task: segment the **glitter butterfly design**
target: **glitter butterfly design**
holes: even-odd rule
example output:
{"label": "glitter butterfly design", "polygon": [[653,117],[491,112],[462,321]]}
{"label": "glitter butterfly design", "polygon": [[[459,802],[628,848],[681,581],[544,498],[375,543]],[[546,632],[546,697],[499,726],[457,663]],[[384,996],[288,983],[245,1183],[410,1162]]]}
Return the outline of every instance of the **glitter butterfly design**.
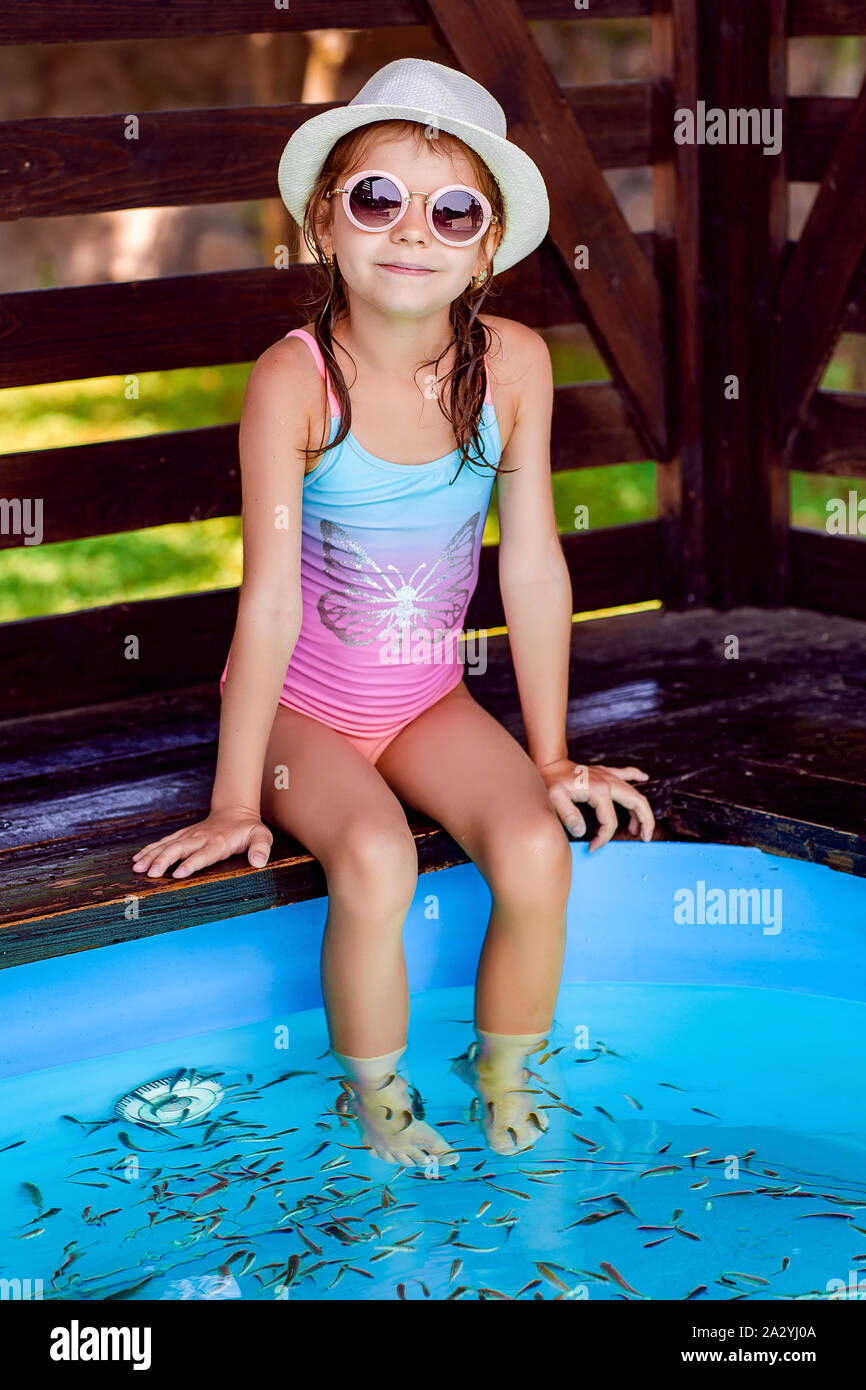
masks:
{"label": "glitter butterfly design", "polygon": [[381,568],[362,545],[345,529],[325,519],[320,522],[326,575],[337,586],[324,592],[316,605],[322,622],[345,646],[367,646],[396,628],[399,634],[421,628],[451,630],[459,622],[470,597],[469,580],[473,572],[476,535],[481,512],[477,512],[461,526],[429,569],[423,561],[406,580],[393,564]]}

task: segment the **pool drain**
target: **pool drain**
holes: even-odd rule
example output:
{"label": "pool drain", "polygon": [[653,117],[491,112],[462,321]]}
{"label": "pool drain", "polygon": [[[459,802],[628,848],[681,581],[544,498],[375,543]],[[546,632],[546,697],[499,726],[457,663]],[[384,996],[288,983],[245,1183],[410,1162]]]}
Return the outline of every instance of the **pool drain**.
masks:
{"label": "pool drain", "polygon": [[193,1072],[184,1071],[143,1084],[120,1099],[115,1106],[116,1113],[133,1122],[158,1126],[168,1126],[187,1123],[200,1118],[210,1111],[223,1097],[223,1089],[212,1079],[199,1077]]}

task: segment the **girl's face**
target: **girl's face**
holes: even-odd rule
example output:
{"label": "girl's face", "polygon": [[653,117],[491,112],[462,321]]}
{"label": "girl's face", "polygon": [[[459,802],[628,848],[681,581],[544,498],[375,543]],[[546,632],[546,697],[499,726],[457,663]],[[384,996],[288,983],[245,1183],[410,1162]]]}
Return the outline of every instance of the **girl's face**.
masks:
{"label": "girl's face", "polygon": [[[324,252],[335,256],[348,291],[394,318],[421,319],[448,307],[466,289],[471,278],[485,268],[490,274],[490,262],[500,236],[495,222],[480,240],[467,247],[447,245],[434,236],[427,222],[423,197],[412,197],[408,210],[394,227],[373,234],[356,227],[346,215],[340,194],[330,200],[331,221],[320,237]],[[409,191],[429,194],[451,183],[478,187],[478,180],[470,160],[461,153],[454,158],[435,153],[427,140],[419,151],[414,140],[382,134],[375,137],[368,145],[361,161],[344,170],[334,186],[345,187],[345,179],[358,170],[374,168],[399,176]],[[423,267],[425,274],[402,274],[384,268],[389,264]]]}

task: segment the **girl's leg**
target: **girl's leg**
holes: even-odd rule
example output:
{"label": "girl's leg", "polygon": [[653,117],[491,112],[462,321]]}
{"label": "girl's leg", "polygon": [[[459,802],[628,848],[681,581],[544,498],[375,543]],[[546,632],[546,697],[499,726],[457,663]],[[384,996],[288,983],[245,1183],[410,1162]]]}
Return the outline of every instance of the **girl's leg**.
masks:
{"label": "girl's leg", "polygon": [[476,1025],[493,1033],[530,1035],[550,1028],[559,986],[565,943],[565,914],[571,879],[572,858],[567,833],[550,803],[543,779],[522,746],[476,701],[463,682],[399,733],[377,761],[377,770],[402,801],[437,820],[469,855],[489,884],[493,903],[478,973],[475,1004]]}
{"label": "girl's leg", "polygon": [[561,976],[566,936],[566,909],[571,879],[572,856],[564,827],[550,805],[545,784],[528,755],[496,719],[486,712],[462,683],[403,730],[378,759],[377,769],[403,802],[435,818],[465,850],[487,880],[493,903],[480,961],[475,994],[476,1046],[454,1070],[476,1089],[484,1104],[482,1117],[490,1146],[506,1154],[532,1145],[546,1124],[534,1107],[533,1093],[522,1090],[528,1078],[522,1058],[542,1042],[551,1025]]}
{"label": "girl's leg", "polygon": [[321,954],[322,991],[332,1051],[351,1079],[353,1107],[365,1143],[391,1162],[425,1162],[427,1151],[444,1155],[450,1148],[442,1136],[406,1114],[407,1085],[395,1067],[406,1046],[408,1023],[408,983],[402,939],[403,923],[417,883],[417,852],[402,806],[371,763],[339,731],[280,704],[275,716],[264,760],[261,805],[263,819],[299,840],[324,866],[328,888],[328,908]]}

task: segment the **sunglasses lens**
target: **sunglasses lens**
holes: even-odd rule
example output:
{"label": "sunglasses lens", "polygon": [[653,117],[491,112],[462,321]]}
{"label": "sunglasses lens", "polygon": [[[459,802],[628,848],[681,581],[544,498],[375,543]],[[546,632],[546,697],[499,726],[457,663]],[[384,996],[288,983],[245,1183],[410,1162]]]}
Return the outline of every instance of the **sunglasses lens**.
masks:
{"label": "sunglasses lens", "polygon": [[352,213],[359,223],[371,230],[381,230],[392,224],[402,208],[402,197],[396,185],[386,177],[375,175],[364,178],[355,184],[349,198],[349,203]]}
{"label": "sunglasses lens", "polygon": [[432,210],[433,224],[442,237],[455,244],[466,243],[482,228],[485,213],[482,206],[472,194],[464,190],[451,189],[439,196]]}

